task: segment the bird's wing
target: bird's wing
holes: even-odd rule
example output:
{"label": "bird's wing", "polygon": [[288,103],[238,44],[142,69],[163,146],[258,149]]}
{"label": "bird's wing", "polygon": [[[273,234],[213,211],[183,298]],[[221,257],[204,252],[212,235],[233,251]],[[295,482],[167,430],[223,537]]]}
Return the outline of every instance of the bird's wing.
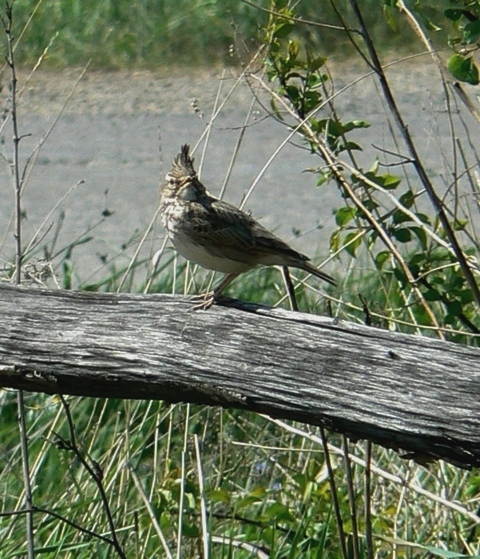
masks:
{"label": "bird's wing", "polygon": [[256,244],[251,232],[252,228],[251,224],[252,218],[234,206],[222,201],[213,200],[201,203],[195,202],[191,203],[192,208],[190,212],[191,233],[193,240],[199,244],[207,246],[216,245],[220,247],[227,247],[236,248],[240,250],[252,250]]}
{"label": "bird's wing", "polygon": [[277,254],[299,260],[307,260],[307,257],[294,250],[284,242],[266,229],[249,215],[232,205],[220,200],[212,199],[201,204],[196,202],[195,209],[191,212],[192,235],[197,243],[207,247],[213,253],[223,255],[222,250],[228,249],[231,257],[239,261],[250,260],[256,254],[261,264],[264,255]]}

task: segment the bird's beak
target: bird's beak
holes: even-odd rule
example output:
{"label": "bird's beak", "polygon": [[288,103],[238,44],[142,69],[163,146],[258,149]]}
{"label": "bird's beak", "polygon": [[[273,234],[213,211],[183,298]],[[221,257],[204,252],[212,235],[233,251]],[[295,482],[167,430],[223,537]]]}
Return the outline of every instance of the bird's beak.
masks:
{"label": "bird's beak", "polygon": [[186,185],[192,181],[195,177],[195,176],[188,175],[180,180],[178,184],[180,188]]}

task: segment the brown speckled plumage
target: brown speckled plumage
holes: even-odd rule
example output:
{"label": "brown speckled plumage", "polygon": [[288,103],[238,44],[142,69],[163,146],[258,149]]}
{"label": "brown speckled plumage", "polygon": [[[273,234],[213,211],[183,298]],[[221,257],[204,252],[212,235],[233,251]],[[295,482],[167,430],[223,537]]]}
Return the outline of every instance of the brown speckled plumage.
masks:
{"label": "brown speckled plumage", "polygon": [[163,223],[174,246],[185,258],[206,268],[229,274],[214,291],[204,296],[205,301],[200,307],[208,308],[234,278],[239,274],[259,265],[278,265],[302,269],[334,285],[335,282],[332,277],[314,267],[309,261],[308,257],[296,251],[261,225],[248,214],[234,206],[216,198],[210,194],[199,180],[193,166],[194,160],[190,155],[188,145],[182,145],[180,154],[176,156],[161,191],[162,196],[161,209]]}

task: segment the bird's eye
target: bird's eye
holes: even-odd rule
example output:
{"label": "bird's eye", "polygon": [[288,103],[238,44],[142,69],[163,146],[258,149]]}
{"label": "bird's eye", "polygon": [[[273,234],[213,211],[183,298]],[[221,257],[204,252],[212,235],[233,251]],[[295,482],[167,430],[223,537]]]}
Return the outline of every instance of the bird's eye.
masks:
{"label": "bird's eye", "polygon": [[175,184],[176,182],[175,178],[171,175],[168,172],[165,177],[165,180],[171,185]]}

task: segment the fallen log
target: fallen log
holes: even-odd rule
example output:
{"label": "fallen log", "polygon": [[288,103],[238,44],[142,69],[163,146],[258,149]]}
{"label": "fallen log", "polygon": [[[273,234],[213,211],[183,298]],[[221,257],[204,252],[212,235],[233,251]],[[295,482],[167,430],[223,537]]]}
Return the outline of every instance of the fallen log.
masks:
{"label": "fallen log", "polygon": [[37,289],[0,284],[0,386],[52,394],[57,393],[84,396],[160,400],[232,407],[322,426],[358,439],[367,439],[420,459],[443,459],[462,467],[480,466],[480,349],[414,335],[400,334],[339,320],[253,305],[231,300],[205,311],[190,312],[192,302],[180,296],[94,293]]}

